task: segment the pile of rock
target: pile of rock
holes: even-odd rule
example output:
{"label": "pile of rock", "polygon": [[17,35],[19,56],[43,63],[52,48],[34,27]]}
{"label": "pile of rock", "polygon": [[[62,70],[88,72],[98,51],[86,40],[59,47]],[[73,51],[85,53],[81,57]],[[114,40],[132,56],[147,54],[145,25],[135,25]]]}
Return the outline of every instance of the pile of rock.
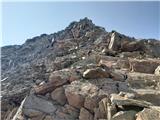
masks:
{"label": "pile of rock", "polygon": [[[65,30],[49,35],[45,34],[28,40],[21,46],[13,46],[3,47],[2,52],[2,99],[1,103],[2,107],[1,112],[2,120],[82,120],[160,120],[160,60],[160,42],[155,40],[138,40],[121,34],[115,31],[107,32],[101,27],[94,25],[91,20],[86,18],[76,22],[71,23]],[[55,40],[54,44],[50,42],[53,38]]]}

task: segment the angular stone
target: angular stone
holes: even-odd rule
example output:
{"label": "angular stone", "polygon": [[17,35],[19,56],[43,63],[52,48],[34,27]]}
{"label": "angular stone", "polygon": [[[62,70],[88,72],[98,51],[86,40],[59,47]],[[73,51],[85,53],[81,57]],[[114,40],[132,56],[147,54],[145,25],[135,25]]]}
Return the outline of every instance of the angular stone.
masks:
{"label": "angular stone", "polygon": [[136,99],[142,100],[150,102],[154,105],[160,106],[160,91],[159,90],[145,89],[135,89],[134,91],[136,95]]}
{"label": "angular stone", "polygon": [[81,108],[79,118],[79,120],[93,120],[93,116],[89,111],[84,108]]}
{"label": "angular stone", "polygon": [[120,81],[124,82],[126,79],[125,75],[119,72],[112,71],[111,73],[110,71],[110,75],[112,79],[116,81]]}
{"label": "angular stone", "polygon": [[144,108],[144,110],[138,113],[137,116],[136,120],[160,120],[160,112],[158,112],[158,111],[146,108]]}
{"label": "angular stone", "polygon": [[157,76],[153,74],[139,73],[134,72],[132,73],[128,73],[127,75],[128,77],[127,82],[128,82],[130,87],[138,89],[146,89],[144,88],[149,89],[159,89],[160,91],[160,87],[158,86],[160,81],[158,80],[160,80],[160,76]]}
{"label": "angular stone", "polygon": [[59,104],[64,105],[65,104],[67,100],[65,94],[64,88],[62,87],[58,87],[60,88],[56,88],[51,94],[51,97],[52,99],[57,101]]}
{"label": "angular stone", "polygon": [[138,60],[140,59],[132,59],[128,60],[130,61],[130,67],[131,71],[137,72],[146,73],[154,74],[154,72],[158,65],[160,65],[160,60],[152,59]]}
{"label": "angular stone", "polygon": [[96,94],[96,93],[98,90],[98,88],[90,83],[86,82],[75,81],[73,82],[69,85],[66,85],[65,88],[65,92],[67,99],[68,103],[76,108],[80,108],[79,109],[84,106],[85,97],[92,94]]}
{"label": "angular stone", "polygon": [[56,119],[54,120],[76,120],[78,118],[79,114],[79,110],[71,106],[66,104],[64,107],[62,107],[56,111],[56,114],[54,118]]}
{"label": "angular stone", "polygon": [[132,110],[128,111],[121,111],[117,113],[113,116],[111,120],[135,120],[135,116],[137,112]]}
{"label": "angular stone", "polygon": [[87,79],[91,79],[102,78],[108,78],[109,76],[109,71],[107,71],[104,69],[97,67],[99,68],[88,69],[83,73],[83,77]]}
{"label": "angular stone", "polygon": [[154,74],[158,76],[160,76],[160,64],[155,70]]}
{"label": "angular stone", "polygon": [[27,96],[23,106],[24,109],[31,109],[35,110],[48,114],[53,114],[56,110],[56,106],[51,103],[51,102],[41,98],[34,95],[31,95]]}
{"label": "angular stone", "polygon": [[148,102],[144,101],[143,101],[132,99],[127,98],[119,96],[120,95],[112,94],[111,97],[111,102],[116,105],[121,106],[133,106],[142,107],[146,107],[146,108],[150,106],[152,106],[152,104]]}

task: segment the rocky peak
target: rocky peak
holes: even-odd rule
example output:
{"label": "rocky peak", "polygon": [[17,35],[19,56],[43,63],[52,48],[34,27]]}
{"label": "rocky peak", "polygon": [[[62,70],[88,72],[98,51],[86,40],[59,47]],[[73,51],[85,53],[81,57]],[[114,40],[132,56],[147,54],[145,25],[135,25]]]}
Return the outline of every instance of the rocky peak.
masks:
{"label": "rocky peak", "polygon": [[98,29],[102,31],[105,31],[105,29],[101,27],[97,26],[93,23],[92,24],[92,20],[91,20],[86,17],[84,19],[80,19],[77,23],[77,21],[75,21],[69,24],[70,25],[63,30],[56,33],[54,33],[54,38],[57,40],[62,40],[66,39],[79,38],[85,36],[86,33],[89,32],[93,31]]}
{"label": "rocky peak", "polygon": [[[63,30],[49,35],[45,34],[29,39],[22,45],[14,46],[8,46],[2,47],[1,52],[2,70],[1,83],[2,89],[1,93],[2,97],[1,102],[2,100],[1,106],[2,120],[16,120],[65,120],[94,120],[107,119],[120,120],[124,118],[124,120],[143,120],[143,116],[148,118],[152,115],[157,116],[155,120],[159,120],[160,102],[160,58],[160,42],[155,40],[147,39],[138,40],[114,31],[110,32],[106,32],[104,28],[95,25],[87,17],[76,22],[73,22]],[[136,119],[136,113],[138,114],[138,118]]]}

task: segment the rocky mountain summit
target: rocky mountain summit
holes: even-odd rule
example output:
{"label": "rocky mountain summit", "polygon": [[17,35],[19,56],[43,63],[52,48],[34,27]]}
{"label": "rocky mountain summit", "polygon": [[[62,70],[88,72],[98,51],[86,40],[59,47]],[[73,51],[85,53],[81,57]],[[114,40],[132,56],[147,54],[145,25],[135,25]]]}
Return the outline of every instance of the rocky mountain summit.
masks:
{"label": "rocky mountain summit", "polygon": [[1,120],[160,120],[160,41],[153,39],[141,39],[141,40],[121,34],[114,30],[108,33],[103,27],[97,26],[90,21],[87,17],[77,22],[73,22],[63,30],[49,35],[45,34],[26,40],[25,44],[19,45],[5,46],[1,48],[1,73]]}

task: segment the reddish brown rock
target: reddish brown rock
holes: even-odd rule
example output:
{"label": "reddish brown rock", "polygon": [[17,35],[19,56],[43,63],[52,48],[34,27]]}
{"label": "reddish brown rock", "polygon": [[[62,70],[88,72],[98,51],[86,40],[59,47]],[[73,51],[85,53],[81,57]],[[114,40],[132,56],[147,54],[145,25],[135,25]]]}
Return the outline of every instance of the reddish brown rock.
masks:
{"label": "reddish brown rock", "polygon": [[56,88],[51,94],[51,97],[52,99],[57,101],[59,104],[64,105],[65,104],[67,100],[65,94],[64,88],[62,87],[58,87],[60,88]]}
{"label": "reddish brown rock", "polygon": [[89,111],[84,108],[81,108],[79,118],[79,120],[93,120],[93,116]]}
{"label": "reddish brown rock", "polygon": [[88,95],[96,94],[98,90],[98,88],[90,83],[86,82],[75,81],[73,82],[69,85],[66,85],[65,88],[65,92],[67,99],[68,103],[76,108],[80,109],[80,108],[84,106],[85,97],[90,96]]}

